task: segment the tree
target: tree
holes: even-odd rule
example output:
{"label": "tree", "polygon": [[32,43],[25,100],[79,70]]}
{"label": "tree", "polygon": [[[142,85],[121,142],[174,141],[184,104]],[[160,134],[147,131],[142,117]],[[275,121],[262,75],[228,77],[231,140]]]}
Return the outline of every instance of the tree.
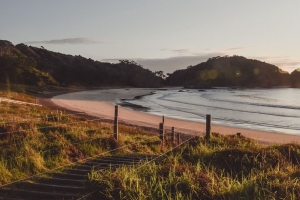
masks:
{"label": "tree", "polygon": [[132,60],[131,61],[124,59],[126,60],[120,60],[118,61],[122,64],[126,64],[126,65],[130,64],[137,65],[137,63],[136,62]]}
{"label": "tree", "polygon": [[155,71],[154,73],[155,75],[164,79],[166,78],[166,74],[165,76],[163,71]]}

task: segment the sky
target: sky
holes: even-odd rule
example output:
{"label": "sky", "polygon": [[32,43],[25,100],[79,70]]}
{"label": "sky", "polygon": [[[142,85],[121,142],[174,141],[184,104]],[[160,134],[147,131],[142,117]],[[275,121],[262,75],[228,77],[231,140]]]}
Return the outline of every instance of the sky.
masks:
{"label": "sky", "polygon": [[229,55],[238,55],[271,63],[289,72],[300,67],[300,0],[294,0],[285,1],[279,0],[266,1],[256,0],[247,1],[235,0],[213,0],[209,1],[199,0],[118,0],[47,0],[0,0],[0,39],[10,41],[15,45],[21,43],[33,46],[40,47],[56,52],[73,55],[79,55],[96,60],[106,62],[117,62],[121,59],[133,60],[147,68],[153,71],[161,70],[167,73],[206,61],[209,57]]}

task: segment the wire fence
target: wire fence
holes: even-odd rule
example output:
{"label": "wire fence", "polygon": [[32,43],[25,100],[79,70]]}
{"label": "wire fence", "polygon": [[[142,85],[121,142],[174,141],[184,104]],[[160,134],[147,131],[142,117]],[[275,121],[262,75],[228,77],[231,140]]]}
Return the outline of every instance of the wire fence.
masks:
{"label": "wire fence", "polygon": [[[96,137],[91,139],[87,139],[79,142],[72,142],[71,144],[67,144],[52,148],[48,148],[48,149],[41,151],[39,151],[36,153],[43,154],[47,152],[50,152],[55,150],[67,148],[68,147],[72,144],[72,145],[76,145],[84,143],[93,141],[99,139],[103,139],[103,136],[99,136],[101,137]],[[19,158],[25,155],[18,155],[20,156],[11,157],[6,160],[7,161]]]}
{"label": "wire fence", "polygon": [[143,167],[152,162],[161,158],[169,153],[173,151],[179,147],[185,144],[197,136],[200,136],[197,134],[193,134],[195,135],[190,135],[190,137],[181,143],[176,145],[176,146],[167,151],[152,159],[146,162],[142,165],[136,168],[136,170],[137,170]]}
{"label": "wire fence", "polygon": [[[200,135],[198,134],[194,134],[192,135],[186,135],[188,136],[186,140],[183,141],[183,142],[176,145],[172,148],[161,154],[155,157],[154,158],[147,161],[141,165],[135,168],[134,170],[137,171],[142,168],[145,167],[151,163],[159,159],[161,159],[168,154],[173,151],[177,149],[181,146],[182,146],[187,143],[194,138]],[[92,195],[98,191],[99,190],[95,190],[91,192],[87,194],[86,194],[76,200],[81,200],[86,198]],[[181,129],[188,126],[189,124],[178,128],[176,129]],[[203,133],[205,131],[204,129]],[[190,123],[192,124],[194,123]]]}
{"label": "wire fence", "polygon": [[[78,112],[70,114],[66,114],[58,111],[55,113],[38,118],[24,119],[19,121],[15,120],[0,122],[0,126],[10,124],[16,124],[32,120],[47,122],[52,122],[49,125],[24,129],[20,125],[19,130],[7,131],[0,132],[0,135],[15,134],[39,130],[39,131],[49,128],[71,126],[76,124],[93,122],[98,123],[107,122],[111,132],[115,133],[117,129],[114,128],[119,124],[124,125],[138,129],[150,130],[153,132],[147,137],[145,137],[141,140],[122,145],[122,146],[88,157],[60,166],[50,169],[45,170],[39,173],[29,175],[29,176],[1,185],[0,188],[37,177],[49,173],[75,165],[86,162],[89,160],[123,149],[130,146],[147,142],[154,142],[160,141],[159,145],[163,146],[167,145],[169,149],[163,153],[145,163],[137,168],[136,170],[164,156],[185,144],[197,136],[202,135],[204,131],[197,131],[193,134],[186,133],[186,128],[190,127],[198,122],[192,122],[176,128],[175,132],[173,127],[168,127],[161,129],[158,126],[161,122],[148,117],[143,116],[139,114],[133,113],[123,109],[122,111],[128,115],[134,116],[139,118],[139,120],[133,121],[128,120],[128,118],[121,118],[117,116],[114,116],[114,120],[101,117],[92,117],[84,112]],[[85,143],[89,143],[94,141],[103,139],[102,135],[75,142],[71,140],[67,142],[73,145],[79,145]],[[63,116],[67,118],[72,116],[77,117],[82,115],[88,117],[83,120],[73,122],[64,122],[58,118]],[[60,149],[68,148],[68,145],[61,144],[61,146],[57,146],[39,151],[36,153],[43,154]],[[116,111],[116,107],[115,109],[97,109],[98,111],[109,112]],[[18,159],[26,155],[19,155],[17,156],[13,156],[7,159],[7,161],[14,159]],[[157,137],[163,134],[161,142]],[[62,135],[67,134],[61,130],[60,134]],[[13,145],[19,145],[16,143],[14,144],[9,144],[6,146]],[[177,141],[175,142],[175,134],[177,137]],[[5,146],[1,146],[3,149]],[[93,194],[91,193],[87,195]]]}
{"label": "wire fence", "polygon": [[[102,155],[116,151],[122,149],[131,145],[134,144],[141,143],[139,142],[141,141],[125,145],[122,146],[114,149],[103,152],[99,154],[82,159],[79,160],[74,162],[69,163],[65,165],[60,166],[49,170],[47,170],[43,172],[32,175],[21,179],[15,180],[17,181],[10,182],[6,184],[1,185],[0,188],[6,186],[11,185],[11,184],[19,182],[33,178],[41,175],[55,171],[59,169],[65,168],[70,166],[75,165],[79,163],[83,163],[84,162],[98,157]],[[147,139],[152,139],[150,138],[149,138]]]}
{"label": "wire fence", "polygon": [[[26,131],[39,130],[47,128],[62,126],[70,125],[79,123],[90,122],[99,121],[104,119],[102,118],[95,118],[91,119],[82,121],[71,122],[67,123],[59,123],[55,125],[44,126],[40,127],[36,127],[28,129],[24,129],[12,131],[1,132],[0,135],[15,133],[26,132]],[[37,119],[43,120],[47,119],[56,119],[60,117],[58,116],[52,116],[50,117],[46,117],[34,118]],[[78,115],[74,114],[69,115],[69,114],[65,116],[72,116],[70,115],[76,116]],[[109,109],[105,111],[113,111],[113,109]],[[84,115],[82,112],[81,115]],[[19,122],[15,122],[13,123],[17,123]],[[57,120],[53,121],[55,122]]]}

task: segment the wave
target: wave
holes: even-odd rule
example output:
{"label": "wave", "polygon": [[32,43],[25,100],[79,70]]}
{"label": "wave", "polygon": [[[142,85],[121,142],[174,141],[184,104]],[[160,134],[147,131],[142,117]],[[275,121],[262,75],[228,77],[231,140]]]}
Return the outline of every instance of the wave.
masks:
{"label": "wave", "polygon": [[[221,117],[213,117],[214,120],[218,120],[221,122],[230,122],[235,124],[246,125],[255,125],[267,127],[273,128],[290,129],[296,130],[300,130],[300,127],[298,127],[290,125],[280,125],[271,123],[259,122],[243,120],[238,120],[233,118]],[[156,102],[154,103],[156,104],[163,107],[167,109],[173,110],[181,112],[195,115],[199,117],[205,118],[206,114],[201,114],[199,113],[186,110],[179,109],[178,107],[175,107],[163,105]]]}
{"label": "wave", "polygon": [[[300,106],[296,105],[291,105],[292,102],[298,103],[297,93],[291,96],[293,98],[285,98],[287,95],[281,93],[279,97],[277,92],[259,91],[255,91],[255,95],[252,90],[250,91],[237,91],[233,94],[226,91],[206,91],[205,93],[192,91],[183,92],[179,93],[175,90],[169,91],[158,92],[151,96],[147,96],[133,102],[150,108],[149,112],[155,114],[160,114],[167,116],[194,121],[205,121],[205,117],[208,113],[212,115],[214,122],[223,125],[269,131],[283,132],[291,134],[299,134],[300,128],[300,124],[298,123],[300,115]],[[247,98],[244,102],[242,98]],[[289,105],[284,105],[285,101]],[[283,105],[278,105],[278,103],[283,103]],[[279,99],[283,97],[286,99]]]}
{"label": "wave", "polygon": [[263,112],[253,111],[248,111],[239,109],[223,108],[225,107],[212,106],[200,104],[190,103],[183,102],[175,100],[167,99],[160,99],[162,100],[176,103],[180,103],[182,104],[198,106],[217,109],[232,111],[242,112],[244,113],[248,113],[261,114],[273,116],[288,117],[294,118],[295,117],[300,117],[295,115],[293,115],[275,114]]}
{"label": "wave", "polygon": [[213,98],[209,98],[208,95],[204,95],[200,97],[213,101],[224,102],[226,102],[236,104],[251,105],[255,106],[259,106],[273,108],[280,108],[287,109],[300,110],[300,106],[284,105],[267,104],[261,103],[257,103],[245,102],[229,100],[219,99]]}

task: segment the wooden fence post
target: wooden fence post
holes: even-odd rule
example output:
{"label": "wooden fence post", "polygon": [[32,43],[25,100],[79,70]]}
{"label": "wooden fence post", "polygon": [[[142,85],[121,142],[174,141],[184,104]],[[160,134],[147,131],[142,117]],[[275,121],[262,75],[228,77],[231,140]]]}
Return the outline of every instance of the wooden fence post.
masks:
{"label": "wooden fence post", "polygon": [[171,129],[171,133],[172,143],[175,144],[175,131],[173,126]]}
{"label": "wooden fence post", "polygon": [[160,139],[162,143],[162,146],[164,146],[164,138],[165,140],[164,135],[164,123],[159,123],[159,129]]}
{"label": "wooden fence post", "polygon": [[177,145],[180,145],[181,141],[180,133],[178,133],[177,136]]}
{"label": "wooden fence post", "polygon": [[162,123],[164,123],[165,119],[163,115],[162,118]]}
{"label": "wooden fence post", "polygon": [[205,138],[208,139],[210,139],[211,125],[211,115],[206,115],[206,134]]}
{"label": "wooden fence post", "polygon": [[114,125],[114,137],[117,141],[118,139],[118,105],[116,105],[115,108]]}

